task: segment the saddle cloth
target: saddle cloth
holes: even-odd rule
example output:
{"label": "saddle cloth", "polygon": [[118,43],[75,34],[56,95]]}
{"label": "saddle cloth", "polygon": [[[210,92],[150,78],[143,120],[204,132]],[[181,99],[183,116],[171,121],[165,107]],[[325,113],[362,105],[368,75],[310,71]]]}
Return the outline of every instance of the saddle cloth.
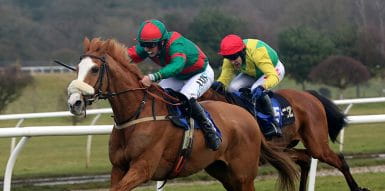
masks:
{"label": "saddle cloth", "polygon": [[[171,89],[165,89],[168,94],[174,97],[176,97],[180,100],[182,104],[177,106],[175,105],[167,105],[168,110],[169,114],[168,117],[172,123],[176,126],[184,129],[185,130],[189,130],[190,128],[189,120],[191,117],[190,113],[191,111],[189,103],[186,97],[182,94],[178,92],[176,92]],[[221,139],[222,137],[220,130],[215,123],[211,116],[209,112],[204,108],[206,116],[211,122],[214,126],[217,134]],[[196,129],[200,129],[201,127],[198,122],[194,119],[194,128]],[[170,101],[172,100],[167,100]]]}
{"label": "saddle cloth", "polygon": [[[278,123],[280,128],[292,124],[295,120],[295,116],[292,107],[286,99],[282,96],[269,90],[268,94],[271,99],[272,105],[275,112],[275,119]],[[260,124],[264,124],[260,114],[259,106],[257,105],[254,106],[252,103],[251,98],[252,97],[250,89],[246,88],[243,88],[238,91],[240,92],[229,93],[225,92],[226,99],[230,102],[240,106],[244,108],[252,114],[257,120]]]}

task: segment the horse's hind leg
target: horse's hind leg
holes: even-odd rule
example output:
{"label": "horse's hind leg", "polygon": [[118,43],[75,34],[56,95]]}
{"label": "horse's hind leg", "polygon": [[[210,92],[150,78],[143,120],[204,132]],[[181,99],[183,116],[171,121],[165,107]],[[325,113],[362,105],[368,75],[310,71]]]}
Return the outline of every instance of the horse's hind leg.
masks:
{"label": "horse's hind leg", "polygon": [[[227,191],[254,191],[254,180],[256,176],[257,170],[251,171],[249,170],[253,169],[252,164],[245,169],[241,170],[238,166],[238,165],[242,166],[242,164],[232,164],[236,166],[234,166],[230,167],[220,161],[216,161],[216,162],[212,164],[205,169],[208,174],[209,174],[221,182]],[[252,174],[249,173],[252,172]]]}
{"label": "horse's hind leg", "polygon": [[219,181],[220,181],[227,191],[234,191],[236,190],[232,187],[231,182],[229,175],[228,167],[224,162],[220,161],[217,161],[213,163],[206,168],[205,169],[206,172],[213,177]]}
{"label": "horse's hind leg", "polygon": [[307,150],[305,149],[299,149],[291,148],[293,149],[288,149],[284,151],[288,153],[294,162],[299,165],[301,169],[301,173],[300,182],[299,191],[305,191],[307,183],[308,175],[310,168],[311,161],[311,157]]}
{"label": "horse's hind leg", "polygon": [[305,148],[306,146],[309,150],[310,154],[315,158],[319,159],[319,160],[328,164],[336,168],[341,172],[342,172],[348,185],[350,189],[350,190],[355,191],[368,190],[365,188],[360,188],[354,179],[350,171],[350,169],[343,156],[342,155],[338,155],[334,152],[331,149],[327,143],[319,144],[316,143],[313,138],[313,140],[304,140]]}

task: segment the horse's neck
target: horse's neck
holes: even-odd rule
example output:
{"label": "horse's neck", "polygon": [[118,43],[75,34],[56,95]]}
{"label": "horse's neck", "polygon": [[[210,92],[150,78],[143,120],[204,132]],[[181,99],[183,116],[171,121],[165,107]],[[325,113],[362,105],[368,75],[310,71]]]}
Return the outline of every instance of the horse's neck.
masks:
{"label": "horse's neck", "polygon": [[128,91],[119,95],[109,98],[109,101],[114,113],[115,121],[119,123],[124,121],[132,117],[137,111],[143,99],[144,95],[144,90],[130,90],[131,89],[140,88],[139,83],[135,76],[128,74],[124,74],[117,72],[112,71],[110,78],[110,87],[109,91],[117,93],[128,90]]}

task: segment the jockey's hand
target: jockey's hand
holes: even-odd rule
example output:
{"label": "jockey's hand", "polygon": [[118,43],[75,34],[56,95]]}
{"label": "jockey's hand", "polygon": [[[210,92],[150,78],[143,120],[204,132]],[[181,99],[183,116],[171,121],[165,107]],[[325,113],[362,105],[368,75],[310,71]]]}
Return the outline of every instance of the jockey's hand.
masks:
{"label": "jockey's hand", "polygon": [[147,87],[151,86],[152,81],[148,75],[145,75],[141,80],[140,82],[146,87]]}
{"label": "jockey's hand", "polygon": [[212,89],[218,92],[222,92],[226,89],[225,88],[224,84],[218,81],[215,81],[211,86]]}
{"label": "jockey's hand", "polygon": [[252,92],[252,100],[257,100],[263,96],[265,95],[265,89],[264,87],[260,85],[261,86],[256,87]]}

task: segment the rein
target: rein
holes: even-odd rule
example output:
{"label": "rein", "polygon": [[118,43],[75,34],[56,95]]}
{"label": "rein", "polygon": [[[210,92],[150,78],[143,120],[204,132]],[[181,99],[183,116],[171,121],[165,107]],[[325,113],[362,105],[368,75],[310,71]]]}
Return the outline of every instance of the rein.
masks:
{"label": "rein", "polygon": [[[105,56],[100,57],[92,55],[84,54],[80,58],[88,57],[100,60],[102,63],[100,67],[99,75],[94,87],[97,87],[97,91],[91,99],[86,99],[87,104],[92,104],[93,101],[97,99],[106,99],[126,93],[139,90],[144,92],[142,100],[133,115],[123,122],[118,124],[114,118],[115,123],[114,126],[117,129],[122,129],[140,123],[150,121],[165,120],[169,120],[169,116],[155,116],[155,99],[156,99],[166,104],[175,106],[183,104],[179,99],[168,94],[162,89],[158,86],[152,84],[148,87],[143,87],[141,83],[140,84],[141,87],[135,88],[130,88],[122,91],[116,92],[110,92],[110,83],[109,70],[108,63]],[[174,166],[172,171],[168,174],[166,180],[171,176],[176,176],[183,168],[185,163],[191,152],[194,128],[192,119],[190,119],[191,128],[184,133],[184,138],[181,150],[177,162]],[[147,117],[139,118],[140,114],[145,106],[149,94],[152,98],[152,117]],[[103,79],[106,74],[107,84],[106,93],[103,93],[102,86],[103,88]],[[160,92],[162,96],[157,95],[157,94],[150,91],[149,89],[152,85],[155,89],[155,91]],[[166,97],[176,103],[169,102],[163,97]],[[160,187],[163,187],[166,182]]]}
{"label": "rein", "polygon": [[[138,119],[138,118],[146,103],[147,97],[149,95],[154,98],[166,104],[171,105],[177,106],[183,104],[177,98],[172,96],[168,94],[158,86],[152,85],[148,87],[130,88],[122,91],[116,92],[110,92],[109,89],[110,85],[109,70],[108,63],[105,56],[100,57],[93,55],[85,54],[80,57],[80,59],[87,57],[100,60],[102,64],[101,63],[99,75],[94,87],[96,90],[96,92],[92,98],[85,99],[88,106],[97,99],[107,99],[123,94],[130,92],[139,90],[144,91],[144,95],[142,100],[139,106],[132,116],[123,122],[119,123],[115,123],[115,128],[120,129],[124,128],[140,123],[152,120],[168,120],[168,116],[155,116],[155,113],[153,112],[152,117],[146,117]],[[103,88],[103,79],[106,74],[107,78],[107,92],[103,94],[102,86]],[[158,92],[162,93],[162,97],[148,90],[152,86]],[[167,100],[163,97],[166,97],[177,103],[173,103]],[[154,112],[154,100],[153,102],[153,110]]]}
{"label": "rein", "polygon": [[[149,94],[156,99],[157,99],[167,104],[174,105],[181,105],[181,103],[172,103],[159,96],[156,94],[149,91],[149,87],[130,88],[122,91],[116,92],[112,92],[108,91],[110,82],[109,75],[109,70],[108,63],[106,60],[105,56],[100,57],[93,55],[85,54],[80,57],[80,59],[83,59],[84,57],[88,57],[100,60],[102,63],[100,68],[100,72],[98,78],[98,79],[94,87],[97,91],[97,92],[94,97],[94,98],[105,99],[111,98],[111,97],[130,92],[130,91],[143,90]],[[180,100],[168,94],[157,86],[151,85],[159,92],[164,96],[165,96],[173,101],[177,102]],[[107,93],[103,93],[102,89],[103,83],[104,74],[108,75],[107,76]]]}

